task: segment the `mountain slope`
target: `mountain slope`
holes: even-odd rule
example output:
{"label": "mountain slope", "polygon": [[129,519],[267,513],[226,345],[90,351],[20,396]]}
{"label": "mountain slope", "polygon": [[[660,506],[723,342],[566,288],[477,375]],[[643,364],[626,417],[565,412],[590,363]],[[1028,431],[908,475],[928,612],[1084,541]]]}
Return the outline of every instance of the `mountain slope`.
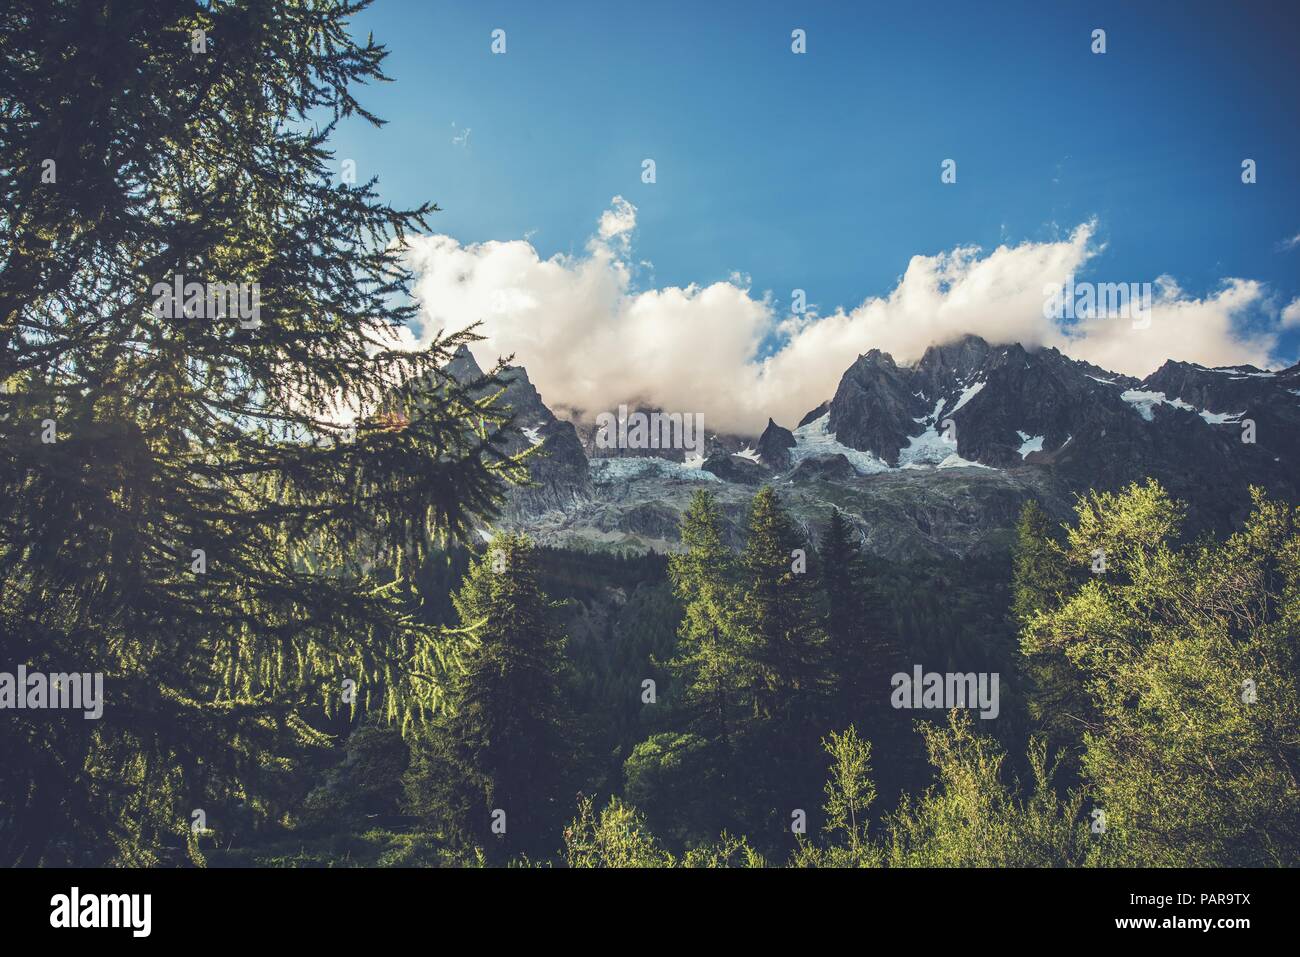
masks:
{"label": "mountain slope", "polygon": [[[1032,497],[1063,519],[1075,494],[1091,488],[1110,490],[1153,476],[1190,505],[1191,527],[1224,529],[1248,511],[1250,484],[1295,501],[1300,453],[1300,366],[1274,373],[1252,368],[1211,369],[1172,360],[1144,380],[1118,375],[1051,350],[996,345],[969,336],[930,348],[913,366],[900,366],[887,354],[874,349],[849,364],[833,395],[790,430],[770,419],[761,437],[711,436],[702,466],[674,450],[624,457],[615,449],[593,454],[591,437],[551,414],[520,368],[505,395],[527,437],[544,443],[547,456],[529,460],[538,488],[513,490],[507,520],[545,543],[595,549],[666,550],[676,547],[678,517],[693,491],[704,486],[716,493],[738,538],[748,500],[758,485],[773,484],[811,536],[835,505],[857,525],[867,548],[889,557],[961,556],[1005,548],[1020,505]],[[465,351],[457,377],[478,371]]]}
{"label": "mountain slope", "polygon": [[[496,404],[510,410],[512,427],[504,451],[513,455],[539,444],[541,449],[527,459],[531,485],[510,489],[504,516],[515,520],[551,509],[571,507],[590,495],[587,457],[573,425],[556,417],[543,401],[523,367],[510,366],[499,375],[506,388]],[[473,382],[484,374],[468,348],[462,345],[443,371],[461,383]],[[494,391],[491,386],[477,391],[484,393]]]}

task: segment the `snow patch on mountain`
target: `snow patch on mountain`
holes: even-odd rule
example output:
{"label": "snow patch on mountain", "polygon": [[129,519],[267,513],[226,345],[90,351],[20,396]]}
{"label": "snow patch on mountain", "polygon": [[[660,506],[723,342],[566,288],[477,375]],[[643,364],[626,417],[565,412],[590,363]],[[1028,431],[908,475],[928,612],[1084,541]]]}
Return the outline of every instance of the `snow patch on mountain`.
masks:
{"label": "snow patch on mountain", "polygon": [[838,442],[834,434],[828,431],[830,414],[827,413],[815,420],[793,430],[796,444],[790,451],[792,464],[796,466],[807,457],[814,455],[842,454],[860,474],[873,474],[890,470],[888,464],[870,453],[857,450]]}
{"label": "snow patch on mountain", "polygon": [[592,459],[589,464],[589,472],[592,483],[596,485],[605,485],[623,483],[642,478],[651,477],[675,479],[686,481],[721,482],[720,478],[712,473],[696,467],[689,462],[685,464],[658,457],[641,456],[637,457],[613,457]]}
{"label": "snow patch on mountain", "polygon": [[[986,383],[982,381],[980,381],[964,389],[956,404],[952,409],[950,414],[958,411],[973,398],[982,391]],[[936,409],[936,418],[938,414],[938,410]]]}
{"label": "snow patch on mountain", "polygon": [[1167,405],[1180,410],[1196,413],[1208,424],[1219,425],[1235,423],[1245,415],[1245,411],[1234,413],[1220,413],[1198,409],[1180,398],[1168,399],[1164,392],[1152,391],[1128,390],[1120,396],[1132,405],[1146,421],[1153,421],[1153,410],[1156,405]]}
{"label": "snow patch on mountain", "polygon": [[926,466],[938,466],[955,452],[956,442],[945,440],[932,426],[920,435],[911,438],[908,446],[900,450],[898,458],[898,468],[918,468]]}
{"label": "snow patch on mountain", "polygon": [[1247,369],[1242,367],[1217,367],[1207,369],[1206,371],[1229,375],[1233,379],[1240,380],[1250,378],[1271,378],[1276,376],[1276,372],[1264,371],[1247,371]]}
{"label": "snow patch on mountain", "polygon": [[1246,413],[1244,411],[1237,413],[1216,413],[1208,411],[1201,411],[1199,414],[1207,423],[1217,425],[1235,423]]}
{"label": "snow patch on mountain", "polygon": [[1033,452],[1042,451],[1045,436],[1031,436],[1023,431],[1017,430],[1018,435],[1022,441],[1019,451],[1022,460],[1026,458],[1029,453]]}
{"label": "snow patch on mountain", "polygon": [[912,419],[918,423],[928,422],[932,423],[937,422],[942,411],[946,403],[946,399],[941,396],[936,403],[934,410],[929,415]]}
{"label": "snow patch on mountain", "polygon": [[979,468],[994,471],[999,471],[998,469],[981,463],[965,459],[954,452],[936,466],[937,469],[962,468]]}
{"label": "snow patch on mountain", "polygon": [[1167,405],[1182,410],[1196,412],[1196,408],[1178,398],[1169,400],[1163,392],[1147,391],[1131,389],[1120,394],[1122,399],[1132,405],[1142,418],[1149,422],[1154,420],[1153,408],[1158,405]]}
{"label": "snow patch on mountain", "polygon": [[979,463],[970,461],[959,456],[955,450],[955,442],[944,439],[932,426],[920,435],[911,438],[908,446],[900,450],[898,461],[898,469],[919,469],[930,467],[941,469],[959,467],[969,467],[992,468]]}

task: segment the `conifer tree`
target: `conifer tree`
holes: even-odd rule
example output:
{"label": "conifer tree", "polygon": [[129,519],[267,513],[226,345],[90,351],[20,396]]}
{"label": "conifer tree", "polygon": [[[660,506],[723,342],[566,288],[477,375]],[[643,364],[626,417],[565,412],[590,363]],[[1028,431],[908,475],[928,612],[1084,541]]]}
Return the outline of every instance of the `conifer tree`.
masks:
{"label": "conifer tree", "polygon": [[886,701],[894,655],[881,599],[876,584],[868,577],[861,552],[853,536],[853,528],[836,507],[831,513],[821,536],[818,562],[825,607],[826,656],[833,687],[832,709],[836,723],[850,724],[856,721],[877,722]]}
{"label": "conifer tree", "polygon": [[472,843],[485,849],[490,860],[499,860],[520,852],[540,854],[554,849],[559,825],[568,808],[568,795],[563,793],[572,761],[573,730],[563,638],[556,625],[554,612],[539,585],[536,556],[526,536],[502,533],[491,541],[484,556],[474,563],[453,600],[462,626],[448,705],[417,748],[416,768],[407,778],[412,807],[431,818],[452,842]]}
{"label": "conifer tree", "polygon": [[744,631],[743,651],[752,684],[753,714],[758,721],[790,725],[821,714],[826,693],[824,639],[814,602],[814,581],[799,564],[796,551],[806,551],[808,544],[782,506],[770,486],[756,493],[751,505],[747,542],[739,561],[744,585],[736,615]]}
{"label": "conifer tree", "polygon": [[741,580],[739,598],[734,614],[740,638],[738,646],[750,703],[746,734],[745,766],[753,783],[746,789],[752,798],[746,820],[750,835],[767,834],[772,843],[760,842],[760,846],[777,849],[776,837],[790,841],[788,821],[791,807],[816,811],[822,775],[819,742],[828,718],[829,677],[819,610],[816,603],[816,583],[806,566],[808,543],[770,487],[758,491],[751,503],[747,540],[739,561]]}
{"label": "conifer tree", "polygon": [[677,692],[674,712],[680,716],[679,726],[700,736],[716,750],[723,767],[730,765],[744,708],[736,634],[733,618],[737,595],[734,582],[735,557],[722,538],[722,516],[715,498],[706,491],[696,492],[682,516],[681,541],[686,551],[670,557],[669,572],[675,590],[683,604],[683,618],[680,627],[678,652],[668,664]]}
{"label": "conifer tree", "polygon": [[1036,612],[1050,608],[1059,601],[1071,584],[1067,560],[1060,546],[1048,516],[1036,500],[1030,499],[1023,505],[1016,527],[1016,543],[1013,559],[1013,613],[1019,621],[1026,621]]}
{"label": "conifer tree", "polygon": [[672,682],[661,720],[665,728],[634,747],[624,766],[628,794],[666,835],[678,842],[704,840],[737,823],[741,817],[738,807],[747,797],[746,764],[741,757],[748,708],[733,614],[736,600],[735,557],[723,538],[723,516],[715,498],[705,490],[695,492],[682,516],[680,538],[685,550],[669,557],[669,577],[682,609],[675,652],[663,665]]}
{"label": "conifer tree", "polygon": [[[1037,732],[1044,735],[1051,750],[1065,750],[1062,772],[1071,780],[1077,771],[1077,758],[1085,731],[1097,722],[1083,683],[1083,675],[1061,648],[1044,649],[1023,658],[1023,670],[1028,688],[1027,701],[1030,717]],[[1030,499],[1023,507],[1016,526],[1016,542],[1013,554],[1012,614],[1018,626],[1028,626],[1037,615],[1048,613],[1057,607],[1080,576],[1071,573],[1070,561],[1050,520],[1037,501]]]}
{"label": "conifer tree", "polygon": [[832,508],[821,538],[819,553],[822,586],[827,600],[826,633],[831,648],[836,655],[850,654],[854,651],[852,637],[861,624],[861,557],[852,536],[852,529],[838,508]]}
{"label": "conifer tree", "polygon": [[382,80],[383,46],[351,37],[348,22],[366,3],[160,0],[90,5],[61,0],[11,0],[0,6],[0,236],[0,646],[6,666],[104,674],[103,717],[8,711],[0,756],[0,863],[60,863],[74,846],[80,863],[150,863],[192,841],[195,809],[219,836],[227,808],[304,743],[324,741],[306,719],[312,708],[368,708],[408,729],[439,707],[446,663],[441,637],[413,617],[403,576],[430,542],[462,539],[494,513],[504,478],[519,478],[518,463],[504,459],[501,414],[452,383],[415,409],[414,383],[435,380],[465,334],[436,339],[424,350],[402,348],[402,328],[413,315],[401,245],[438,207],[392,208],[327,145],[336,121],[351,116],[378,123],[355,99],[357,85]]}

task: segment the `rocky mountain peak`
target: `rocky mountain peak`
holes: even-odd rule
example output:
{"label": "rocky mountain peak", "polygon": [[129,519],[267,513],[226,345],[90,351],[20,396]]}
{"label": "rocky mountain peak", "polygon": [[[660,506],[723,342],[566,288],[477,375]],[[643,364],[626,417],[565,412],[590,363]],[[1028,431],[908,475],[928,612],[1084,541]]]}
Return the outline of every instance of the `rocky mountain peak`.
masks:
{"label": "rocky mountain peak", "polygon": [[913,370],[899,367],[887,353],[874,349],[856,360],[843,375],[829,406],[829,431],[837,435],[840,442],[851,447],[895,459],[911,434],[915,418],[926,412],[925,401],[913,390]]}
{"label": "rocky mountain peak", "polygon": [[[557,418],[545,403],[522,366],[508,366],[499,373],[499,384],[485,384],[472,392],[477,395],[489,394],[505,386],[495,405],[511,415],[503,451],[512,456],[537,445],[542,448],[527,459],[531,484],[509,488],[506,516],[539,513],[550,509],[567,507],[591,494],[587,460],[573,424]],[[481,379],[484,373],[467,346],[462,344],[441,371],[462,385]]]}
{"label": "rocky mountain peak", "polygon": [[974,335],[965,335],[960,338],[947,343],[929,346],[917,365],[917,369],[931,377],[947,376],[963,380],[984,366],[993,348],[981,337]]}
{"label": "rocky mountain peak", "polygon": [[[543,445],[528,461],[534,486],[511,491],[506,518],[546,541],[612,548],[674,548],[679,513],[702,483],[719,496],[729,521],[742,522],[746,502],[755,487],[773,482],[801,520],[816,525],[832,504],[860,517],[871,549],[895,555],[967,554],[973,549],[1004,547],[1022,502],[1032,496],[1063,518],[1074,495],[1086,489],[1112,490],[1153,476],[1191,506],[1192,526],[1224,526],[1249,506],[1248,485],[1296,498],[1300,460],[1300,366],[1274,373],[1249,366],[1213,369],[1171,359],[1144,380],[1114,373],[1051,349],[992,344],[975,335],[930,346],[915,364],[901,367],[888,353],[873,348],[849,363],[831,399],[804,415],[793,432],[770,418],[758,439],[708,434],[703,462],[687,461],[682,450],[595,450],[593,426],[557,420],[521,366],[507,369],[500,376],[518,430],[508,451]],[[469,349],[461,349],[446,367],[460,379],[482,375]],[[1254,442],[1242,442],[1245,422],[1252,422]]]}
{"label": "rocky mountain peak", "polygon": [[767,425],[758,442],[756,450],[762,463],[773,469],[782,470],[789,468],[791,463],[790,449],[796,447],[796,441],[792,432],[778,425],[769,417]]}
{"label": "rocky mountain peak", "polygon": [[877,348],[873,348],[864,354],[860,354],[853,366],[860,366],[865,368],[880,367],[895,369],[897,365],[892,355]]}
{"label": "rocky mountain peak", "polygon": [[457,382],[465,383],[473,381],[483,376],[483,372],[467,345],[462,343],[445,366],[443,371]]}

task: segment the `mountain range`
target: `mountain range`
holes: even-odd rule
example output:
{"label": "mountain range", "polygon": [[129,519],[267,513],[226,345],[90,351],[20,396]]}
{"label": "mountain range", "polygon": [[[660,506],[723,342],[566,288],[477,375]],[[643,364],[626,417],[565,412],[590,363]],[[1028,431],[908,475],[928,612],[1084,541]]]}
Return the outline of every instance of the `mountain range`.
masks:
{"label": "mountain range", "polygon": [[[915,365],[902,365],[876,348],[849,363],[832,395],[794,424],[769,421],[760,436],[708,433],[703,456],[690,459],[682,449],[600,449],[593,417],[568,420],[551,412],[521,366],[507,368],[502,403],[514,412],[513,451],[539,444],[544,447],[528,460],[533,484],[510,491],[501,524],[525,530],[541,543],[588,550],[663,551],[676,548],[680,513],[695,490],[706,487],[716,494],[738,545],[747,505],[757,487],[770,483],[812,539],[834,506],[858,528],[865,550],[893,559],[975,556],[1007,548],[1021,505],[1033,497],[1051,514],[1065,519],[1077,494],[1089,489],[1112,490],[1152,476],[1188,505],[1190,530],[1224,530],[1246,515],[1252,484],[1296,502],[1300,446],[1300,364],[1275,373],[1250,366],[1211,368],[1171,360],[1142,380],[1110,372],[1052,349],[1029,349],[968,336],[929,348]],[[462,382],[482,374],[472,355],[462,347],[447,370]]]}

